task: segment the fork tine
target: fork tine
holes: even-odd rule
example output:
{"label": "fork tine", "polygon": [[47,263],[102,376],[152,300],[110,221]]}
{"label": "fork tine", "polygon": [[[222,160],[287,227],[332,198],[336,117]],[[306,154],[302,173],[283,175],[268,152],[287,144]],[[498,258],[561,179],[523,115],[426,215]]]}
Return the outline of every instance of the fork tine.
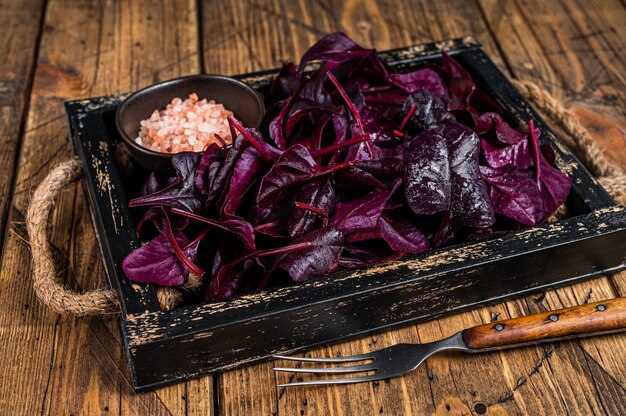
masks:
{"label": "fork tine", "polygon": [[336,379],[314,380],[279,384],[278,387],[306,386],[307,385],[321,385],[340,384],[344,384],[361,382],[381,380],[389,376],[373,375],[359,377],[355,377],[340,379]]}
{"label": "fork tine", "polygon": [[273,355],[272,357],[275,359],[280,359],[294,361],[327,363],[346,362],[356,361],[369,360],[373,359],[372,355],[364,354],[362,355],[357,355],[345,357],[321,358],[298,357],[294,356]]}
{"label": "fork tine", "polygon": [[273,368],[274,371],[290,372],[301,373],[315,373],[319,374],[328,373],[350,373],[368,371],[377,369],[374,363],[370,363],[370,364],[329,368],[287,368],[281,367]]}

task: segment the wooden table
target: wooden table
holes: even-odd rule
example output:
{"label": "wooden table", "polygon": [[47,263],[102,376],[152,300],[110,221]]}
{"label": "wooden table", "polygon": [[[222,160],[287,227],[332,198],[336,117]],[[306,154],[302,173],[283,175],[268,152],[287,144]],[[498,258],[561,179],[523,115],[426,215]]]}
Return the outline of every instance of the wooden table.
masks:
{"label": "wooden table", "polygon": [[[471,356],[443,355],[432,358],[414,374],[384,382],[324,388],[280,389],[269,362],[141,394],[132,393],[116,322],[112,319],[77,319],[57,315],[39,304],[33,291],[24,215],[32,191],[51,168],[71,156],[62,101],[132,90],[169,78],[200,72],[234,74],[277,67],[283,60],[297,58],[323,34],[341,29],[365,46],[383,49],[471,34],[477,35],[498,65],[512,77],[537,82],[573,109],[615,160],[625,165],[626,10],[622,1],[604,0],[349,1],[315,0],[282,1],[272,0],[224,0],[124,1],[0,0],[0,52],[0,241],[2,248],[0,283],[0,415],[143,414],[228,415],[511,414],[626,414],[626,334]],[[626,273],[605,277],[311,352],[313,356],[357,353],[396,343],[434,340],[471,325],[618,296],[626,296]],[[57,204],[51,237],[62,278],[74,290],[104,286],[103,270],[82,188],[76,185],[63,192]]]}

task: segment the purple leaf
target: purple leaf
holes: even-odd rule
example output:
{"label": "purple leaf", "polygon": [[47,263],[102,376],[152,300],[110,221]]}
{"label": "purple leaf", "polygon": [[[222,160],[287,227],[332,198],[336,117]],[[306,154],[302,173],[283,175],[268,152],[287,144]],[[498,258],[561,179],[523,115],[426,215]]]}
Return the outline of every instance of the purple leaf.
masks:
{"label": "purple leaf", "polygon": [[265,270],[263,265],[258,258],[254,257],[248,258],[244,257],[227,264],[221,266],[218,272],[209,283],[205,297],[205,301],[218,301],[227,299],[244,292],[254,289],[258,283]]}
{"label": "purple leaf", "polygon": [[493,144],[492,140],[485,138],[481,138],[481,146],[486,160],[490,167],[499,168],[507,165],[511,165],[522,169],[533,165],[533,158],[529,146],[529,140],[523,140],[515,144],[504,145],[499,143]]}
{"label": "purple leaf", "polygon": [[443,71],[447,74],[449,78],[454,79],[464,79],[469,81],[473,81],[470,75],[465,68],[462,67],[454,58],[449,55],[444,53],[442,57],[442,66]]}
{"label": "purple leaf", "polygon": [[448,144],[440,129],[433,129],[422,132],[411,140],[408,148],[405,153],[404,194],[408,205],[417,215],[429,215],[449,209],[451,198],[451,175],[448,148]]}
{"label": "purple leaf", "polygon": [[182,216],[211,226],[222,230],[235,236],[249,248],[251,249],[255,249],[255,242],[254,229],[250,223],[240,218],[233,218],[228,220],[220,221],[205,217],[178,209],[171,209],[172,214]]}
{"label": "purple leaf", "polygon": [[383,182],[379,181],[375,176],[355,165],[337,172],[334,177],[337,186],[342,187],[383,187],[385,186]]}
{"label": "purple leaf", "polygon": [[270,94],[274,101],[275,102],[291,96],[296,89],[301,79],[300,72],[299,74],[294,63],[290,62],[287,62],[283,64],[278,75],[274,79],[272,83]]}
{"label": "purple leaf", "polygon": [[381,231],[381,236],[387,243],[392,250],[416,254],[429,250],[430,246],[428,239],[418,228],[402,216],[392,216],[384,213],[380,218],[378,225]]}
{"label": "purple leaf", "polygon": [[446,54],[442,55],[442,68],[449,78],[448,83],[448,87],[450,98],[448,105],[448,110],[470,110],[471,106],[470,102],[476,88],[472,79],[468,72],[455,60]]}
{"label": "purple leaf", "polygon": [[448,93],[447,88],[444,82],[441,78],[438,73],[428,68],[424,68],[412,72],[400,74],[391,74],[390,77],[395,83],[400,84],[407,93],[412,93],[424,90],[433,94],[442,99],[447,99]]}
{"label": "purple leaf", "polygon": [[283,212],[285,206],[292,206],[295,196],[291,187],[303,180],[313,175],[317,170],[317,164],[306,147],[296,144],[287,149],[270,169],[261,181],[256,199],[257,205],[257,212],[256,217],[257,223],[267,222],[272,221],[280,217]]}
{"label": "purple leaf", "polygon": [[391,188],[378,188],[363,197],[357,199],[352,201],[338,203],[336,207],[330,223],[338,228],[346,234],[362,231],[375,228],[384,208],[386,203],[394,192],[398,189],[402,181],[398,179]]}
{"label": "purple leaf", "polygon": [[197,189],[201,191],[204,195],[208,195],[209,192],[218,174],[224,160],[226,151],[221,147],[215,143],[211,143],[204,151],[201,157],[195,174],[194,183]]}
{"label": "purple leaf", "polygon": [[540,157],[542,169],[542,175],[539,184],[544,203],[544,220],[546,220],[557,212],[558,208],[565,203],[566,199],[569,194],[571,186],[571,179],[565,174],[548,163],[542,155]]}
{"label": "purple leaf", "polygon": [[485,183],[480,175],[478,160],[479,152],[479,138],[472,130],[458,123],[452,123],[447,125],[441,130],[448,143],[450,160],[451,195],[450,208],[446,214],[433,243],[437,248],[451,240],[458,229],[463,226],[478,228],[490,227],[495,221],[494,212]]}
{"label": "purple leaf", "polygon": [[475,128],[477,133],[481,135],[486,133],[493,129],[495,133],[495,137],[501,144],[508,145],[516,144],[527,139],[526,135],[514,129],[502,119],[501,114],[491,112],[489,113],[484,113],[477,119]]}
{"label": "purple leaf", "polygon": [[238,160],[248,145],[246,139],[239,133],[233,141],[233,145],[227,150],[225,158],[214,179],[207,195],[206,205],[210,205],[216,202],[221,195],[235,167]]}
{"label": "purple leaf", "polygon": [[459,110],[470,110],[471,106],[470,102],[475,89],[474,83],[470,80],[454,78],[449,81],[448,86],[450,93],[450,99],[448,104],[448,108],[450,111]]}
{"label": "purple leaf", "polygon": [[301,92],[310,79],[308,76],[303,78],[294,93],[285,102],[277,116],[269,123],[269,132],[270,136],[279,149],[284,150],[287,148],[287,136],[285,133],[285,124],[288,116],[294,104],[299,98]]}
{"label": "purple leaf", "polygon": [[[539,138],[539,130],[535,129],[532,119],[529,123],[530,139],[534,150],[536,173],[536,183],[538,184],[544,203],[544,220],[555,214],[558,209],[565,201],[569,193],[571,186],[571,178],[551,165],[544,156],[544,151],[540,151]],[[550,151],[545,152],[551,157]]]}
{"label": "purple leaf", "polygon": [[174,230],[184,230],[187,226],[189,222],[188,218],[178,217],[171,219],[168,216],[168,210],[163,206],[153,206],[148,209],[139,222],[137,226],[137,231],[138,235],[142,235],[143,232],[147,223],[151,223],[159,233],[163,233],[166,227],[170,227]]}
{"label": "purple leaf", "polygon": [[222,209],[222,213],[224,217],[229,218],[235,217],[244,196],[253,186],[257,180],[265,163],[257,149],[251,146],[244,150],[240,157],[237,161],[233,170],[231,178],[228,184]]}
{"label": "purple leaf", "polygon": [[544,203],[540,192],[536,184],[525,170],[518,169],[512,166],[506,166],[500,169],[496,169],[481,165],[480,170],[482,178],[489,184],[489,192],[495,213],[504,215],[526,225],[531,226],[538,224],[544,219]]}
{"label": "purple leaf", "polygon": [[400,158],[386,158],[377,160],[366,160],[360,161],[355,165],[336,173],[334,177],[337,184],[341,186],[354,186],[383,187],[386,185],[380,180],[394,180],[402,177],[404,172],[404,161]]}
{"label": "purple leaf", "polygon": [[313,60],[323,60],[334,65],[343,62],[347,61],[357,56],[361,56],[369,53],[369,50],[362,48],[346,35],[340,32],[336,32],[325,36],[308,50],[304,54],[301,59],[299,67],[302,72],[305,66]]}
{"label": "purple leaf", "polygon": [[327,227],[316,230],[304,235],[297,239],[293,240],[292,244],[296,244],[305,242],[310,243],[309,247],[287,254],[278,260],[276,267],[286,271],[294,282],[302,282],[312,277],[329,273],[337,268],[344,243],[344,235],[339,229],[332,227]]}
{"label": "purple leaf", "polygon": [[[164,286],[176,286],[185,283],[189,270],[182,264],[167,238],[161,234],[146,244],[133,251],[124,258],[122,262],[123,270],[130,280],[145,283],[154,283]],[[186,236],[181,231],[174,231],[173,234],[178,244],[183,248],[183,252],[191,261],[195,261],[199,240],[190,245]]]}
{"label": "purple leaf", "polygon": [[128,207],[151,206],[156,206],[161,205],[184,209],[193,212],[198,212],[201,207],[201,201],[195,189],[194,183],[194,179],[199,159],[199,155],[195,153],[186,152],[173,155],[172,160],[172,165],[176,173],[176,180],[170,185],[165,188],[153,193],[131,200]]}
{"label": "purple leaf", "polygon": [[[297,194],[296,201],[317,209],[328,214],[331,212],[335,204],[335,194],[329,178],[322,178],[304,184]],[[327,219],[320,213],[305,209],[293,209],[289,218],[288,225],[288,230],[291,237],[298,237],[304,234],[327,225]]]}
{"label": "purple leaf", "polygon": [[[148,195],[156,192],[162,189],[163,187],[157,178],[155,172],[151,172],[148,178],[139,191],[139,195],[142,196]],[[173,180],[177,180],[174,176]]]}
{"label": "purple leaf", "polygon": [[447,107],[441,98],[426,90],[421,90],[409,95],[402,106],[402,113],[406,115],[413,106],[415,110],[408,121],[408,126],[419,131],[425,130],[436,126],[448,121],[455,121],[454,116],[447,111]]}

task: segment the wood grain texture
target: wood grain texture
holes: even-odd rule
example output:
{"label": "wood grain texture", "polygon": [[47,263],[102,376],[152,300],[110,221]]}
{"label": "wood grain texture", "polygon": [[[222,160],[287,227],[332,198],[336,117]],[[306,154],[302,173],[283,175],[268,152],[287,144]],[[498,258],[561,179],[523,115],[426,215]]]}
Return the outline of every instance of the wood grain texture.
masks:
{"label": "wood grain texture", "polygon": [[[35,298],[30,277],[30,254],[24,242],[23,217],[31,191],[51,167],[72,155],[67,139],[67,128],[63,114],[63,100],[137,89],[160,80],[199,71],[196,1],[181,1],[161,3],[147,1],[119,2],[101,1],[49,1],[46,8],[28,115],[12,201],[11,230],[4,244],[0,277],[1,306],[0,331],[2,375],[0,379],[0,414],[41,414],[64,415],[74,414],[167,415],[179,409],[180,397],[172,404],[173,389],[140,395],[132,391],[116,321],[82,320],[58,316],[41,306]],[[55,248],[55,257],[63,280],[73,289],[90,289],[104,284],[99,251],[96,245],[90,216],[80,186],[64,191],[58,200],[52,222],[51,240]],[[194,404],[201,399],[212,410],[211,396],[204,393],[211,388],[194,383]]]}
{"label": "wood grain texture", "polygon": [[[624,47],[626,13],[623,3],[615,0],[552,0],[400,1],[260,0],[199,2],[182,0],[164,3],[148,1],[49,1],[43,26],[37,23],[44,8],[34,0],[31,7],[3,0],[0,13],[10,12],[0,43],[8,59],[0,64],[1,96],[0,136],[4,145],[0,151],[0,232],[7,209],[11,182],[15,181],[9,230],[3,246],[0,276],[0,414],[213,414],[345,415],[474,414],[626,414],[626,335],[615,335],[463,357],[451,353],[431,358],[413,374],[384,382],[326,388],[276,389],[276,381],[287,381],[288,375],[273,375],[270,362],[217,375],[215,385],[210,377],[138,395],[131,392],[117,327],[113,321],[80,321],[54,315],[36,303],[29,279],[30,269],[22,218],[31,190],[54,164],[70,156],[62,106],[62,100],[130,90],[181,74],[200,72],[233,74],[277,67],[284,60],[298,57],[317,39],[332,30],[343,30],[365,45],[381,49],[476,33],[493,59],[512,76],[537,82],[571,106],[613,159],[625,164]],[[307,355],[318,356],[355,354],[400,342],[427,342],[479,324],[626,295],[626,273],[597,279],[354,341],[310,351]],[[103,283],[102,269],[82,191],[70,189],[58,200],[51,237],[62,278],[75,288],[93,288]],[[43,32],[33,83],[36,33]],[[29,101],[30,107],[21,138],[18,121]],[[19,142],[23,145],[17,170],[11,165]],[[32,95],[27,98],[28,84],[34,84]],[[8,67],[9,83],[4,82]]]}
{"label": "wood grain texture", "polygon": [[544,341],[578,335],[583,335],[620,330],[626,330],[626,298],[613,298],[598,302],[530,315],[477,326],[463,330],[463,338],[466,345],[472,349],[486,349],[510,346],[537,341]]}
{"label": "wood grain texture", "polygon": [[0,62],[0,247],[2,247],[5,233],[5,226],[10,205],[12,188],[14,182],[17,157],[23,132],[25,119],[25,112],[28,102],[39,37],[41,30],[40,20],[43,13],[44,0],[29,0],[24,2],[18,1],[10,1],[0,2],[0,25],[3,29],[3,33],[0,39],[0,53],[3,58]]}

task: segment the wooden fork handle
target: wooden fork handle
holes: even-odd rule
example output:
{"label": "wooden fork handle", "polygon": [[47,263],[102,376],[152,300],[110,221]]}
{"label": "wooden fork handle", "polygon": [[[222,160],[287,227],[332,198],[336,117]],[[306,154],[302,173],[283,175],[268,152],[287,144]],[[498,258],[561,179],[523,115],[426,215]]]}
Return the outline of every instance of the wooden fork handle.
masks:
{"label": "wooden fork handle", "polygon": [[615,298],[599,302],[516,318],[473,327],[462,331],[463,340],[469,349],[484,349],[510,347],[520,344],[531,344],[544,341],[552,341],[588,335],[626,330],[626,298]]}

